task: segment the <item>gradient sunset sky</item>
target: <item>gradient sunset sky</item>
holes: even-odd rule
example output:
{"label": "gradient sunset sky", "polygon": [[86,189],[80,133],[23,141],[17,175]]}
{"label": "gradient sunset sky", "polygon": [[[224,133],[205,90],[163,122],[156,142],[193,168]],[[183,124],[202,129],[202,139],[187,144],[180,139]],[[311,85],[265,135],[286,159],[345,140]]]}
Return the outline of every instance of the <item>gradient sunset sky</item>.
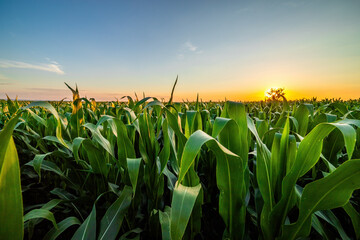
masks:
{"label": "gradient sunset sky", "polygon": [[195,100],[197,92],[203,100],[257,100],[264,99],[264,91],[271,87],[284,87],[288,99],[317,97],[340,98],[360,98],[360,0],[294,0],[272,1],[104,1],[14,1],[0,0],[0,98],[6,98],[5,92],[12,98],[39,100],[59,100],[65,97],[71,98],[71,92],[66,88],[64,81],[72,86],[78,85],[81,96],[93,97],[98,100],[114,100],[125,95],[144,95],[168,99],[177,74],[180,78],[175,93],[175,100],[180,101],[184,99]]}

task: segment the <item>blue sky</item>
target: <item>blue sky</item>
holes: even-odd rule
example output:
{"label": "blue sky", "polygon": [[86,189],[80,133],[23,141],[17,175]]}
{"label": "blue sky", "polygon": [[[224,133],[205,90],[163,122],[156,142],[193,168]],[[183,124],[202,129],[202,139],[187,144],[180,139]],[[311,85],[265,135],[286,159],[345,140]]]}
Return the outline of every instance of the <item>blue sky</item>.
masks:
{"label": "blue sky", "polygon": [[6,93],[11,97],[18,95],[20,99],[60,99],[71,96],[63,82],[73,85],[78,84],[81,96],[94,97],[100,100],[110,100],[135,93],[153,96],[168,98],[175,78],[179,73],[179,83],[175,92],[177,101],[183,98],[194,99],[197,92],[205,100],[230,98],[236,100],[252,100],[262,98],[264,91],[270,87],[285,87],[289,97],[295,98],[316,96],[321,97],[359,98],[360,83],[360,1],[320,0],[250,1],[11,1],[0,0],[0,98],[4,98]]}

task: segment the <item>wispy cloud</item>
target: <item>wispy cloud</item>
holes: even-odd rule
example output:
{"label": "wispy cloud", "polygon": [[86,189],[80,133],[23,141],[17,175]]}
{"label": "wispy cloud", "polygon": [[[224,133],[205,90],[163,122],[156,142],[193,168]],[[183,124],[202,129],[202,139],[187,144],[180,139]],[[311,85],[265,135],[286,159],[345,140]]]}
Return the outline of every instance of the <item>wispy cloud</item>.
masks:
{"label": "wispy cloud", "polygon": [[193,44],[189,41],[188,41],[184,43],[185,48],[189,50],[190,51],[194,52],[199,48]]}
{"label": "wispy cloud", "polygon": [[65,74],[63,70],[62,69],[61,65],[54,61],[49,61],[49,63],[38,64],[34,64],[17,61],[8,60],[2,59],[0,59],[0,68],[11,68],[30,69],[39,70],[43,71],[52,72],[61,75]]}
{"label": "wispy cloud", "polygon": [[196,54],[200,54],[204,52],[201,50],[199,50],[199,47],[195,45],[190,41],[186,41],[188,42],[183,43],[181,49],[177,55],[177,57],[179,60],[183,60],[187,54],[195,53]]}

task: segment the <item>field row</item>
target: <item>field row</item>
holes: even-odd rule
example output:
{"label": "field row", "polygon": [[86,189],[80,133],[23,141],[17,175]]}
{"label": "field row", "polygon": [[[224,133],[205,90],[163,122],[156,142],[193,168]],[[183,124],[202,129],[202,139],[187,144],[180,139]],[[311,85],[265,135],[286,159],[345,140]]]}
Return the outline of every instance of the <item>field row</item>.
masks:
{"label": "field row", "polygon": [[134,99],[127,97],[127,102],[115,102],[98,103],[93,99],[80,98],[78,89],[71,89],[73,93],[73,102],[26,102],[6,100],[0,103],[0,239],[213,239],[297,239],[303,237],[314,239],[360,239],[360,159],[360,113],[360,101],[325,100],[321,101],[277,101],[246,103],[232,102],[188,102],[178,103],[161,101],[155,98]]}

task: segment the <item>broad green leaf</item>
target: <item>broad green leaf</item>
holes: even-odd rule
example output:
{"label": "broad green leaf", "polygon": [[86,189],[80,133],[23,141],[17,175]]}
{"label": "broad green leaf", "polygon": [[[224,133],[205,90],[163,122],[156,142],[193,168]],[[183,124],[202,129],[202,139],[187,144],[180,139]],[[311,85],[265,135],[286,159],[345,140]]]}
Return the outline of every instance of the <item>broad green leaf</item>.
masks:
{"label": "broad green leaf", "polygon": [[170,157],[170,140],[168,128],[167,120],[165,119],[162,125],[163,137],[164,140],[163,147],[159,155],[160,163],[161,163],[160,172],[162,173]]}
{"label": "broad green leaf", "polygon": [[176,115],[166,108],[162,109],[166,112],[166,116],[168,124],[175,134],[178,139],[176,148],[177,158],[177,168],[179,167],[181,163],[180,163],[183,150],[184,147],[187,140],[187,139],[183,133],[182,131],[180,118],[179,117],[176,112]]}
{"label": "broad green leaf", "polygon": [[329,162],[336,166],[338,165],[338,153],[344,148],[345,142],[344,144],[344,139],[341,132],[336,129],[330,133],[324,140],[324,146],[322,152],[325,157],[329,160]]}
{"label": "broad green leaf", "polygon": [[[279,194],[278,189],[279,184],[281,188],[281,184],[282,178],[283,173],[281,173],[281,169],[283,172],[283,167],[284,167],[282,163],[283,160],[281,154],[281,149],[280,145],[282,137],[282,134],[278,133],[275,133],[271,150],[270,172],[270,177],[271,181],[272,191],[274,195],[274,199]],[[261,185],[261,182],[257,184]]]}
{"label": "broad green leaf", "polygon": [[60,199],[53,199],[43,205],[41,208],[43,209],[50,210],[55,207],[60,203],[63,201]]}
{"label": "broad green leaf", "polygon": [[145,111],[139,115],[139,135],[140,133],[139,142],[139,149],[142,157],[146,165],[151,165],[156,164],[156,159],[158,155],[159,149],[159,145],[157,141],[156,142],[155,129],[154,131],[155,126],[152,123],[150,118],[150,114]]}
{"label": "broad green leaf", "polygon": [[[41,165],[39,166],[42,170],[54,172],[55,173],[62,177],[67,179],[67,178],[64,174],[56,164],[52,162],[44,160],[42,160],[41,163]],[[34,167],[35,170],[34,160],[31,161],[25,164],[26,165]]]}
{"label": "broad green leaf", "polygon": [[128,207],[130,206],[132,198],[132,191],[131,187],[125,186],[120,196],[107,210],[105,214],[100,223],[100,228],[99,232],[98,240],[108,240],[115,239],[119,231],[124,217]]}
{"label": "broad green leaf", "polygon": [[46,209],[35,209],[27,213],[24,217],[24,222],[28,221],[28,220],[40,218],[46,219],[52,222],[55,228],[57,228],[57,224],[55,219],[53,213]]}
{"label": "broad green leaf", "polygon": [[75,217],[72,216],[65,219],[58,223],[58,227],[57,228],[53,228],[45,235],[43,239],[46,240],[52,240],[56,239],[59,235],[65,231],[65,230],[74,225],[80,225],[80,221]]}
{"label": "broad green leaf", "polygon": [[38,115],[31,110],[32,109],[27,109],[27,110],[34,119],[40,124],[46,127],[47,127],[46,121]]}
{"label": "broad green leaf", "polygon": [[350,159],[355,145],[356,133],[353,127],[341,121],[334,123],[323,123],[316,126],[302,141],[297,152],[295,161],[289,172],[285,177],[282,183],[282,196],[280,200],[274,208],[268,221],[274,226],[274,229],[279,229],[280,225],[284,223],[287,214],[294,203],[294,189],[297,179],[302,176],[312,168],[320,158],[323,139],[336,128],[340,130],[344,137],[346,149]]}
{"label": "broad green leaf", "polygon": [[331,210],[323,210],[315,212],[315,215],[318,216],[323,219],[330,224],[336,229],[340,236],[342,240],[350,240],[350,239],[347,235],[340,222],[340,221]]}
{"label": "broad green leaf", "polygon": [[72,240],[95,240],[96,238],[96,208],[94,203],[93,209],[89,215],[77,230],[74,235],[73,234]]}
{"label": "broad green leaf", "polygon": [[118,154],[118,158],[122,167],[125,168],[127,164],[126,159],[129,158],[136,158],[134,147],[129,138],[127,133],[127,129],[124,123],[118,119],[113,119],[117,129],[117,136]]}
{"label": "broad green leaf", "polygon": [[329,235],[326,230],[327,230],[323,225],[319,219],[318,219],[316,215],[312,215],[312,227],[320,234],[323,239],[329,240],[331,239]]}
{"label": "broad green leaf", "polygon": [[118,158],[122,167],[126,169],[126,159],[127,157],[131,158],[135,158],[136,156],[135,152],[134,147],[129,139],[127,129],[124,123],[120,120],[111,116],[105,115],[99,119],[99,120],[96,125],[96,129],[97,128],[101,125],[100,124],[106,121],[108,122],[113,133],[116,137],[117,141],[118,153]]}
{"label": "broad green leaf", "polygon": [[[224,236],[228,236],[233,239],[239,238],[243,238],[245,231],[245,219],[246,215],[245,198],[247,190],[247,180],[244,178],[247,162],[246,160],[231,161],[231,157],[227,157],[224,153],[224,155],[217,155],[217,182],[219,186],[221,185],[225,192],[220,192],[219,205],[219,212],[227,226],[227,231]],[[232,152],[241,156],[244,150],[241,144],[241,136],[239,127],[235,120],[219,117],[217,117],[213,126],[213,136],[217,136],[220,143]],[[229,159],[225,161],[220,159],[224,157]],[[237,206],[237,209],[232,209],[232,205]],[[231,195],[225,195],[225,193],[231,193]],[[236,168],[238,172],[236,174],[235,170]],[[231,184],[235,182],[238,184]]]}
{"label": "broad green leaf", "polygon": [[141,158],[127,158],[127,166],[131,183],[133,188],[133,193],[135,194],[138,178],[139,171],[141,164]]}
{"label": "broad green leaf", "polygon": [[187,111],[186,114],[185,134],[185,135],[188,139],[189,137],[189,136],[197,130],[201,130],[202,128],[201,114],[197,111]]}
{"label": "broad green leaf", "polygon": [[20,115],[18,114],[5,124],[4,128],[0,132],[0,205],[0,239],[23,239],[23,206],[21,189],[20,172],[19,161],[17,151],[12,136],[13,131]]}
{"label": "broad green leaf", "polygon": [[311,226],[311,215],[316,211],[335,208],[343,206],[348,202],[354,190],[360,189],[360,160],[352,160],[344,163],[338,167],[335,171],[324,178],[310,183],[305,186],[300,202],[298,220],[293,224],[284,226],[282,239],[295,239],[299,237],[305,237],[309,235]]}
{"label": "broad green leaf", "polygon": [[299,132],[298,132],[301,136],[305,136],[307,133],[308,126],[309,120],[310,108],[311,110],[312,106],[311,104],[301,104],[297,109],[294,115],[294,116],[297,120],[299,125]]}
{"label": "broad green leaf", "polygon": [[79,152],[80,147],[82,143],[85,139],[86,138],[78,137],[73,140],[72,149],[73,154],[76,161],[77,162],[79,162],[80,161]]}
{"label": "broad green leaf", "polygon": [[191,215],[194,205],[199,193],[201,186],[200,184],[194,187],[187,187],[182,185],[178,183],[174,189],[172,201],[171,206],[171,226],[170,224],[171,238],[173,240],[177,240],[177,239],[181,240],[185,232],[186,227]]}
{"label": "broad green leaf", "polygon": [[99,128],[95,125],[90,123],[86,123],[85,125],[84,123],[84,127],[88,128],[91,132],[93,136],[94,141],[98,143],[101,146],[108,152],[112,155],[110,156],[114,156],[114,151],[109,141],[101,135]]}
{"label": "broad green leaf", "polygon": [[49,192],[56,195],[61,198],[61,199],[66,200],[72,205],[74,209],[78,214],[81,218],[82,219],[84,219],[79,209],[78,208],[72,201],[76,199],[76,197],[72,194],[63,189],[59,188],[56,188]]}
{"label": "broad green leaf", "polygon": [[164,212],[160,211],[159,212],[159,220],[161,225],[162,233],[162,239],[165,240],[171,240],[171,208],[167,206],[166,206],[164,210]]}
{"label": "broad green leaf", "polygon": [[35,171],[38,173],[39,177],[39,183],[41,179],[41,169],[40,171],[42,163],[46,156],[50,155],[53,152],[48,152],[50,153],[43,154],[39,154],[35,155],[34,159],[32,160],[33,162],[33,166]]}
{"label": "broad green leaf", "polygon": [[218,148],[221,151],[226,154],[236,157],[237,155],[233,153],[224,147],[219,143],[212,137],[200,130],[199,130],[192,134],[191,137],[186,143],[182,157],[180,168],[180,170],[178,180],[179,178],[178,183],[181,183],[190,167],[193,163],[195,159],[196,156],[200,150],[202,146],[203,145],[208,142],[212,144]]}
{"label": "broad green leaf", "polygon": [[185,145],[182,157],[178,181],[179,184],[183,181],[186,174],[194,162],[196,156],[199,152],[202,146],[205,144],[215,153],[217,162],[216,173],[216,177],[217,185],[220,191],[219,202],[219,212],[227,226],[229,234],[236,237],[236,233],[242,226],[238,224],[242,221],[238,217],[242,214],[244,201],[243,197],[244,187],[241,183],[243,183],[243,160],[237,155],[233,153],[223,146],[217,141],[202,131],[199,130],[192,134]]}
{"label": "broad green leaf", "polygon": [[69,149],[73,148],[72,147],[71,143],[66,140],[63,139],[61,142],[60,139],[58,137],[54,136],[46,136],[44,137],[43,138],[43,139],[49,141],[60,144],[60,145],[64,145],[62,144],[65,143],[67,148]]}
{"label": "broad green leaf", "polygon": [[[31,240],[35,226],[41,222],[42,222],[43,218],[38,218],[36,219],[32,219],[27,222],[24,223],[25,229],[29,230],[28,231],[29,237]],[[63,201],[60,199],[53,199],[43,205],[41,208],[42,209],[49,210],[49,211],[55,207],[60,203]]]}
{"label": "broad green leaf", "polygon": [[94,145],[92,141],[88,139],[87,139],[83,141],[83,145],[87,153],[89,160],[91,166],[94,173],[101,174],[105,176],[106,177],[108,173],[108,169],[109,171],[107,164],[106,159],[102,151]]}
{"label": "broad green leaf", "polygon": [[349,201],[344,207],[343,207],[347,214],[350,216],[353,226],[356,236],[356,239],[360,239],[360,228],[357,226],[360,226],[360,215],[352,205]]}
{"label": "broad green leaf", "polygon": [[68,145],[65,142],[62,136],[62,125],[60,117],[58,113],[54,107],[49,103],[47,102],[43,102],[39,101],[37,102],[33,102],[23,108],[25,109],[29,109],[33,107],[42,107],[46,109],[53,114],[57,121],[56,132],[56,136],[59,140],[62,145],[69,149],[70,149]]}
{"label": "broad green leaf", "polygon": [[274,189],[273,182],[276,178],[272,178],[271,171],[271,153],[268,149],[266,145],[262,142],[260,137],[257,132],[256,128],[251,118],[247,117],[247,125],[252,134],[255,136],[256,142],[256,177],[260,192],[262,197],[264,201],[264,205],[261,212],[260,221],[261,228],[265,239],[271,238],[273,234],[273,229],[270,225],[268,220],[274,204]]}
{"label": "broad green leaf", "polygon": [[[224,114],[222,114],[222,117],[227,117],[234,120],[237,123],[239,130],[240,143],[238,148],[240,152],[234,152],[237,153],[241,158],[242,159],[247,159],[248,155],[248,147],[247,136],[248,134],[247,117],[244,103],[238,102],[227,101],[225,104],[224,109]],[[244,166],[247,164],[246,160],[242,163],[245,164]]]}

